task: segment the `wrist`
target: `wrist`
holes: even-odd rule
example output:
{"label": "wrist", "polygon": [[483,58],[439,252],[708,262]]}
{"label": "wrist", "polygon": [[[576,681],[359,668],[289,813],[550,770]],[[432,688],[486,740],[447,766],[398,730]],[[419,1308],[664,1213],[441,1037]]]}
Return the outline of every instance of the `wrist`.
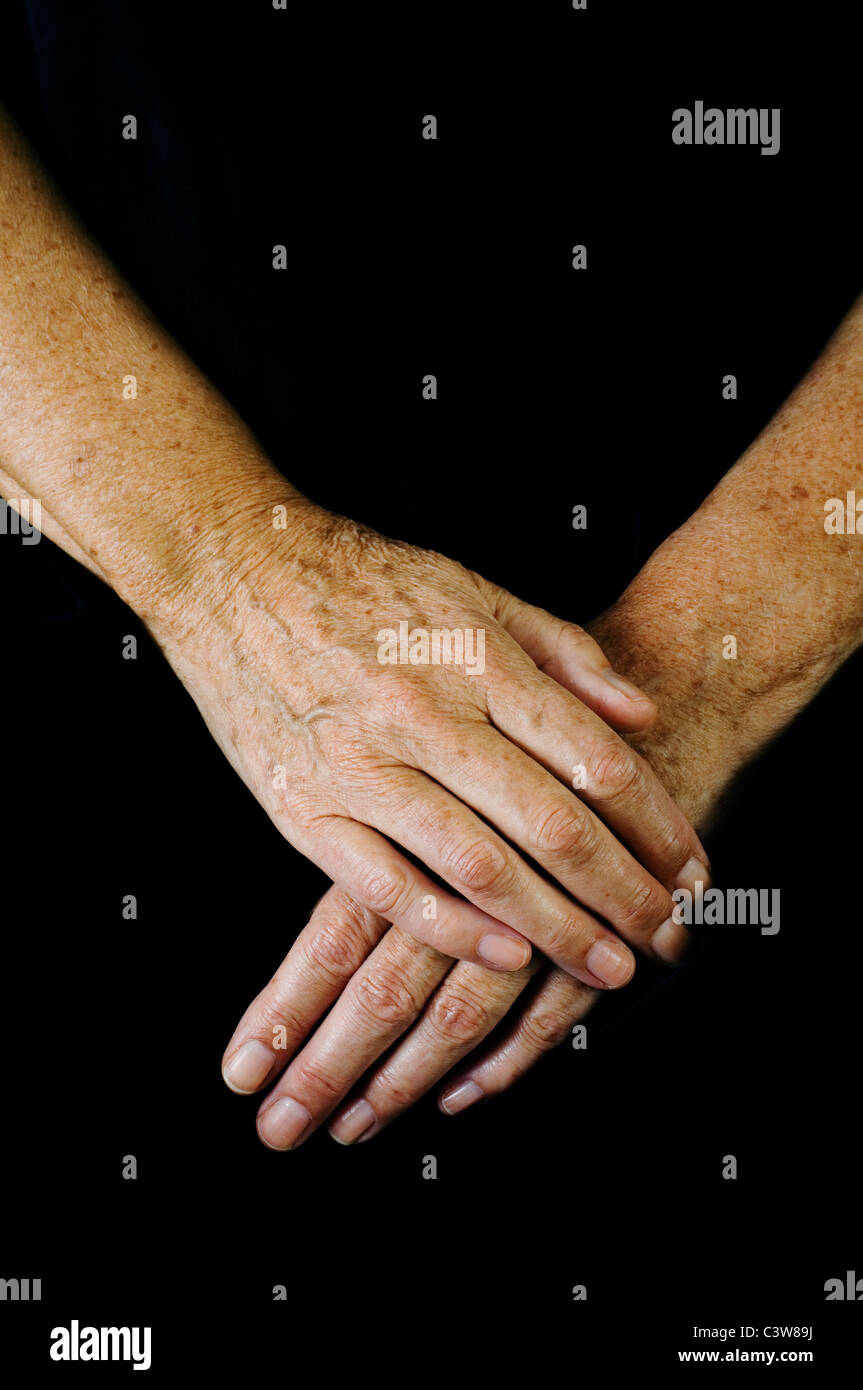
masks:
{"label": "wrist", "polygon": [[276,553],[283,557],[301,552],[304,531],[311,528],[313,518],[326,514],[296,491],[260,452],[245,448],[237,451],[226,464],[210,464],[199,470],[189,459],[183,477],[166,478],[166,487],[142,509],[124,529],[122,545],[112,547],[110,563],[104,565],[107,581],[159,638],[182,637],[210,614],[228,604],[238,584],[253,570],[263,567]]}
{"label": "wrist", "polygon": [[761,650],[761,635],[753,632],[746,613],[748,594],[745,582],[738,591],[732,579],[726,548],[688,525],[672,535],[654,554],[614,606],[590,627],[612,664],[647,693],[657,705],[658,715],[652,726],[630,740],[647,760],[697,829],[705,829],[726,788],[745,764],[791,719],[806,700],[791,698],[775,661],[775,641]]}
{"label": "wrist", "polygon": [[659,713],[653,727],[631,740],[652,765],[686,814],[702,829],[732,778],[804,708],[853,648],[840,632],[835,641],[819,621],[809,585],[792,588],[776,584],[776,549],[757,533],[759,520],[752,508],[730,509],[736,519],[733,533],[728,529],[728,504],[717,505],[716,494],[656,551],[616,604],[590,627],[614,667],[636,683],[657,703]]}
{"label": "wrist", "polygon": [[719,708],[709,697],[703,636],[689,611],[678,612],[659,594],[652,596],[646,585],[626,591],[613,607],[588,626],[613,666],[651,696],[657,707],[657,717],[647,729],[627,739],[648,762],[679,806],[699,831],[706,826],[724,788],[741,765],[725,732],[735,725],[726,708]]}

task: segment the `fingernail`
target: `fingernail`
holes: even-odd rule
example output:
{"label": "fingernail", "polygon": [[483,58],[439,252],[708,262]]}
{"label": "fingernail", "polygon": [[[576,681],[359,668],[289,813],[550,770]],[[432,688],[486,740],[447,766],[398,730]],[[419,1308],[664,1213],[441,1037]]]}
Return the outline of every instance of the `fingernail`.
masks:
{"label": "fingernail", "polygon": [[474,1104],[483,1098],[484,1093],[478,1084],[469,1079],[452,1087],[441,1096],[440,1105],[444,1112],[449,1115],[454,1115]]}
{"label": "fingernail", "polygon": [[603,669],[601,673],[606,682],[630,699],[641,701],[649,701],[649,696],[609,667]]}
{"label": "fingernail", "polygon": [[311,1123],[311,1116],[305,1107],[291,1097],[282,1097],[271,1105],[258,1119],[258,1132],[265,1143],[274,1149],[285,1150],[295,1146]]}
{"label": "fingernail", "polygon": [[370,1104],[364,1099],[359,1099],[338,1116],[331,1125],[328,1131],[331,1137],[344,1146],[353,1144],[375,1124],[376,1116]]}
{"label": "fingernail", "polygon": [[585,964],[589,972],[610,987],[617,987],[626,983],[631,978],[636,964],[632,954],[623,944],[603,939],[595,942],[588,953]]}
{"label": "fingernail", "polygon": [[242,1045],[223,1069],[222,1075],[225,1082],[232,1091],[242,1094],[247,1094],[254,1091],[262,1084],[272,1067],[274,1058],[270,1048],[258,1041],[252,1040]]}
{"label": "fingernail", "polygon": [[496,935],[486,935],[478,943],[477,954],[486,964],[504,970],[512,971],[524,967],[530,959],[530,945],[512,938]]}
{"label": "fingernail", "polygon": [[656,930],[651,939],[652,949],[661,960],[670,965],[677,965],[688,955],[694,943],[691,933],[683,926],[670,917]]}
{"label": "fingernail", "polygon": [[696,895],[696,884],[701,881],[702,891],[710,887],[712,881],[709,870],[701,861],[693,856],[684,866],[677,876],[674,887],[685,889],[692,895]]}

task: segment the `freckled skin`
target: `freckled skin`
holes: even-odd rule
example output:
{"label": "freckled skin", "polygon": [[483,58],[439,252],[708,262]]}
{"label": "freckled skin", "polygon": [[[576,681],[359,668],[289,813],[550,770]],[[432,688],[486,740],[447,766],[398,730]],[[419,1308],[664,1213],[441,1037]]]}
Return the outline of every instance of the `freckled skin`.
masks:
{"label": "freckled skin", "polygon": [[[736,771],[805,707],[831,675],[863,643],[863,536],[826,534],[824,502],[852,491],[863,497],[863,303],[860,299],[842,323],[816,363],[770,423],[692,517],[660,547],[611,611],[590,627],[611,659],[658,699],[660,715],[650,730],[632,739],[700,825]],[[738,659],[723,661],[720,643],[727,632],[737,636]]]}
{"label": "freckled skin", "polygon": [[[858,305],[794,395],[692,518],[661,546],[616,604],[590,626],[612,664],[652,694],[660,710],[654,723],[629,738],[698,828],[705,828],[721,809],[723,793],[739,770],[807,704],[830,675],[863,641],[863,536],[828,536],[824,530],[824,501],[852,490],[863,497],[863,305]],[[344,1001],[322,1022],[304,1003],[302,979],[290,954],[241,1022],[226,1055],[254,1031],[258,1015],[271,1022],[276,998],[294,1027],[293,1060],[275,1090],[300,1096],[315,1124],[332,1122],[333,1094],[353,1092],[349,1107],[336,1106],[336,1130],[342,1143],[357,1137],[338,1125],[362,1104],[376,1134],[450,1071],[443,1096],[467,1086],[472,1101],[504,1091],[547,1050],[564,1042],[601,996],[549,966],[534,961],[516,977],[496,978],[466,962],[454,963],[416,942],[406,959],[406,937],[375,916],[364,927],[375,950],[357,968],[349,987],[356,992],[365,973],[393,973],[417,1002],[400,1041],[394,1046],[394,1030],[381,1027],[359,1048]],[[351,929],[362,909],[335,886],[318,906],[320,924]],[[501,1042],[476,1052],[485,1035],[509,1013]],[[738,658],[724,662],[720,647],[727,632],[737,636]],[[353,1090],[371,1059],[386,1053],[386,1061],[374,1064],[358,1090]],[[305,949],[312,949],[319,928],[313,914]],[[357,1067],[337,1065],[352,1049],[360,1054]],[[302,1081],[310,1075],[320,1078],[320,1093]],[[267,1081],[272,1082],[288,1058],[279,1058]],[[453,1028],[460,1014],[477,1022]],[[533,995],[520,997],[533,978]]]}
{"label": "freckled skin", "polygon": [[[0,483],[14,496],[40,498],[45,532],[102,578],[141,616],[197,704],[215,740],[290,843],[376,901],[387,901],[408,932],[481,960],[480,941],[490,937],[493,965],[514,969],[534,942],[565,966],[596,982],[589,954],[612,988],[630,977],[635,959],[610,926],[644,949],[671,909],[669,886],[678,868],[701,847],[661,787],[602,718],[631,729],[653,714],[649,703],[604,679],[602,654],[581,630],[527,605],[444,556],[390,539],[304,499],[277,471],[248,428],[151,315],[63,206],[12,125],[0,113],[0,217],[13,231],[0,240]],[[381,659],[379,632],[401,624],[483,638],[482,668],[403,661],[394,669]],[[416,912],[424,877],[417,860],[450,883],[437,927]],[[557,777],[557,768],[587,759],[597,768],[596,809]],[[119,388],[129,374],[138,378],[138,397],[126,400]],[[598,785],[607,766],[612,786]]]}
{"label": "freckled skin", "polygon": [[[193,695],[217,742],[287,838],[315,858],[314,830],[324,821],[367,825],[384,802],[396,806],[398,829],[409,822],[465,844],[463,807],[453,796],[441,811],[426,799],[436,780],[428,774],[421,798],[410,779],[438,753],[475,788],[490,788],[509,809],[535,775],[519,756],[518,738],[500,738],[488,763],[480,764],[478,735],[512,714],[525,687],[531,690],[522,738],[549,727],[548,711],[561,696],[556,674],[544,677],[502,621],[518,612],[517,601],[445,557],[405,545],[314,506],[283,480],[237,415],[162,329],[64,209],[9,122],[0,117],[0,449],[0,485],[8,497],[40,497],[45,532],[106,581],[138,612]],[[692,519],[661,547],[613,610],[594,626],[616,665],[661,699],[654,727],[633,738],[700,824],[735,771],[799,710],[862,639],[863,537],[825,535],[823,501],[854,487],[863,496],[863,313],[857,305],[792,398]],[[421,627],[482,628],[489,637],[487,680],[472,682],[453,670],[406,670],[384,685],[372,635],[402,619]],[[534,875],[530,887],[535,915],[569,941],[576,930],[575,898]],[[615,864],[618,886],[646,879],[611,837],[602,875],[590,885],[605,916]],[[524,810],[529,829],[548,817],[549,797],[571,818],[574,801],[552,777]],[[573,699],[566,716],[607,752],[608,731]],[[481,994],[490,976],[471,958],[458,977]],[[571,675],[555,645],[536,665]],[[122,401],[120,383],[140,369],[139,398]],[[738,639],[738,660],[723,661],[722,640],[730,632]],[[441,1009],[444,1021],[468,1017],[463,1002]],[[564,986],[584,1001],[585,989],[565,976]],[[278,507],[287,511],[284,531],[272,525]],[[287,787],[273,785],[279,767],[286,770]],[[697,846],[677,821],[690,855]],[[561,624],[579,645],[584,636]],[[70,459],[87,467],[72,475]]]}
{"label": "freckled skin", "polygon": [[[696,826],[704,830],[721,809],[723,793],[738,772],[808,704],[828,678],[863,643],[863,535],[828,535],[824,529],[824,502],[852,491],[863,498],[863,301],[855,306],[822,355],[777,415],[690,520],[661,545],[620,599],[589,627],[613,665],[654,696],[659,712],[653,724],[629,738]],[[375,1134],[448,1074],[444,1095],[467,1085],[473,1100],[498,1094],[525,1073],[547,1049],[565,1041],[601,996],[537,959],[516,976],[497,978],[467,962],[452,963],[416,942],[406,960],[404,934],[373,916],[365,928],[375,949],[357,968],[349,987],[356,991],[365,973],[393,972],[418,1002],[399,1043],[385,1027],[364,1042],[358,1067],[337,1067],[333,1060],[358,1049],[348,1011],[337,1006],[323,1023],[305,1005],[299,976],[289,954],[271,985],[249,1008],[225,1055],[253,1032],[258,1011],[271,1022],[275,993],[294,1027],[293,1061],[275,1090],[300,1094],[303,1076],[321,1076],[321,1094],[308,1087],[300,1095],[315,1124],[332,1122],[334,1089],[352,1097],[349,1107],[336,1106],[336,1124],[361,1102],[374,1123],[365,1135]],[[316,910],[327,930],[340,922],[347,933],[363,909],[335,885]],[[478,1023],[458,1030],[457,1041],[442,1035],[441,1022],[458,1017],[459,1001],[469,1003]],[[483,1037],[508,1014],[501,1041],[483,1050]],[[737,660],[722,660],[723,637],[730,632],[738,642]],[[313,914],[305,949],[312,949],[319,927]],[[267,1080],[271,1083],[289,1058],[278,1058]],[[520,997],[533,978],[532,997]]]}

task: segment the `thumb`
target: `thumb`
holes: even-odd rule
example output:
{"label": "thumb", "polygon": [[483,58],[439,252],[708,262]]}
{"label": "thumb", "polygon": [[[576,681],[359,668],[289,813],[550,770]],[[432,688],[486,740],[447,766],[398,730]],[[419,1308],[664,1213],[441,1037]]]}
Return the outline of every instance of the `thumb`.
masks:
{"label": "thumb", "polygon": [[643,729],[653,722],[657,712],[655,704],[644,692],[613,670],[598,643],[577,624],[569,623],[502,590],[497,590],[496,618],[541,670],[583,701],[586,705],[619,732],[632,732]]}

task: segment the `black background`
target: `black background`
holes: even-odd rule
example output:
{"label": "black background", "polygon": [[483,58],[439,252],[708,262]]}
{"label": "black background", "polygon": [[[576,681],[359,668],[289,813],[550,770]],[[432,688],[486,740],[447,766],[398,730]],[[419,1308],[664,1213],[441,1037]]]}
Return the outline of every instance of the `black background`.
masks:
{"label": "black background", "polygon": [[[219,1078],[220,1055],[240,1013],[280,960],[326,883],[287,846],[213,745],[191,702],[131,612],[52,545],[0,540],[4,668],[2,1276],[42,1277],[42,1304],[2,1305],[2,1359],[38,1373],[124,1376],[131,1368],[55,1366],[46,1356],[50,1327],[71,1321],[153,1326],[153,1376],[224,1367],[399,1377],[478,1367],[523,1355],[535,1374],[672,1367],[699,1326],[816,1324],[816,1366],[836,1365],[857,1341],[858,1309],[824,1301],[824,1280],[863,1268],[859,1210],[859,661],[852,662],[747,777],[710,851],[721,881],[782,888],[782,930],[775,938],[727,928],[673,977],[642,967],[638,984],[591,1019],[587,1053],[561,1049],[506,1098],[451,1119],[427,1100],[372,1143],[344,1151],[321,1134],[290,1156],[267,1152],[254,1136],[255,1102],[232,1097]],[[247,418],[287,475],[317,500],[388,532],[449,553],[526,598],[582,622],[612,601],[662,538],[690,513],[782,402],[860,290],[859,112],[840,60],[852,39],[822,6],[804,29],[787,6],[664,7],[594,5],[578,14],[562,2],[534,8],[272,9],[38,4],[9,10],[3,54],[8,99],[93,229],[158,313]],[[700,99],[713,106],[782,107],[782,152],[673,146],[670,112]],[[119,139],[125,113],[138,114],[138,142]],[[270,269],[276,242],[289,246],[289,272]],[[422,402],[419,382],[436,372],[440,399]],[[421,117],[438,115],[438,142],[420,139]],[[589,271],[571,270],[571,246],[584,242]],[[724,373],[738,376],[739,400],[721,400]],[[125,634],[139,636],[138,661],[121,660]],[[588,531],[571,530],[574,504],[588,506]],[[138,922],[120,917],[126,893],[138,895]],[[138,1156],[138,1181],[121,1179],[124,1154]],[[422,1180],[423,1155],[437,1155],[439,1179]],[[720,1177],[726,1153],[738,1156],[738,1181]]]}

